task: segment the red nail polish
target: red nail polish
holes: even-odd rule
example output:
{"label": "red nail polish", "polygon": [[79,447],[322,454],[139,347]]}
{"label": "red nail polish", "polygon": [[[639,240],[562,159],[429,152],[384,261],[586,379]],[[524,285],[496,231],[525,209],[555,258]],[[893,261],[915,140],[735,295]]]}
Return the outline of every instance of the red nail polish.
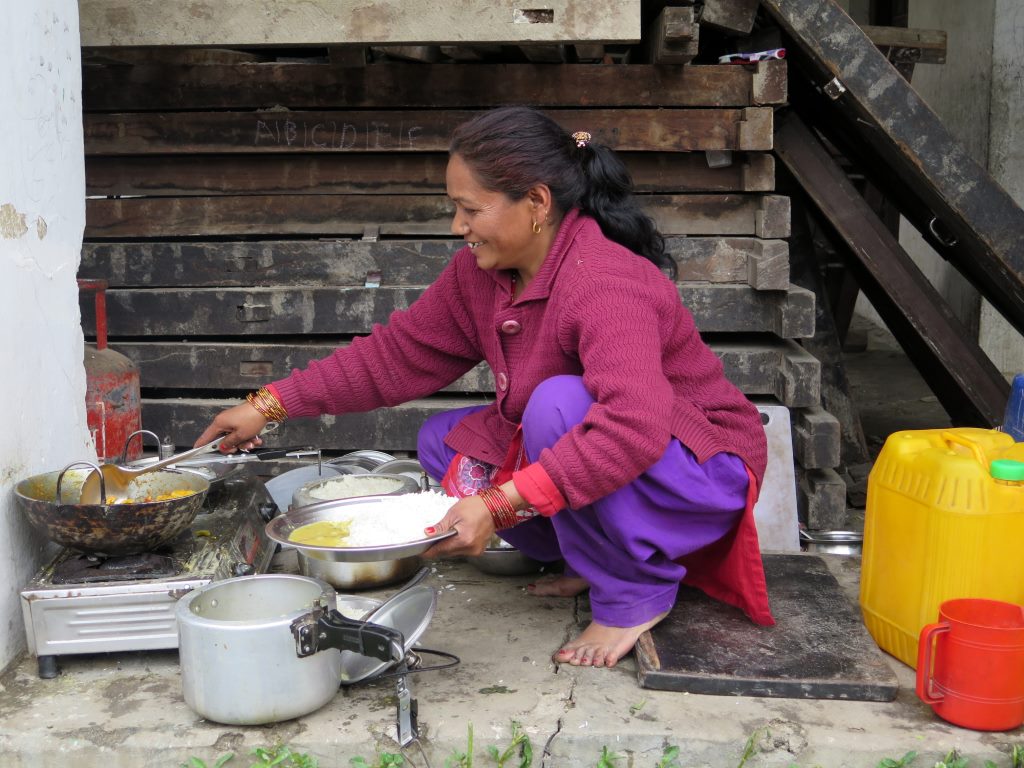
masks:
{"label": "red nail polish", "polygon": [[436,532],[436,528],[432,527],[427,527],[426,529],[425,527],[425,532],[428,536],[432,535]]}

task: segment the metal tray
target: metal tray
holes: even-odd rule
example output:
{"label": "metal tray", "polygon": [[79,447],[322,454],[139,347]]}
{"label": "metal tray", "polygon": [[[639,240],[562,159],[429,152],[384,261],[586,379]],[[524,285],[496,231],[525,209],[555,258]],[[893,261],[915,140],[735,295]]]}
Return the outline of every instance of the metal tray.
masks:
{"label": "metal tray", "polygon": [[353,513],[352,506],[367,506],[392,500],[396,497],[365,496],[334,500],[329,500],[292,510],[273,519],[266,525],[266,533],[273,540],[281,545],[293,548],[314,559],[338,562],[375,562],[417,556],[439,541],[458,534],[454,529],[439,535],[402,543],[371,547],[328,547],[298,544],[288,538],[293,531],[304,525],[316,522],[338,520],[351,517]]}

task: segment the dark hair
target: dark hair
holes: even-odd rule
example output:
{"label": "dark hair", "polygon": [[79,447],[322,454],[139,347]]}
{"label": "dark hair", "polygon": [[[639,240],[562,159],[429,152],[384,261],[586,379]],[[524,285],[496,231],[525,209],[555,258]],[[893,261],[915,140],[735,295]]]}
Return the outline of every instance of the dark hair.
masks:
{"label": "dark hair", "polygon": [[612,148],[589,141],[582,147],[555,121],[538,110],[525,107],[504,107],[486,112],[457,127],[453,133],[449,153],[460,156],[470,167],[484,188],[503,193],[514,201],[522,199],[531,187],[541,182],[550,188],[555,204],[563,213],[576,206],[596,220],[605,236],[648,259],[674,279],[676,275],[675,261],[666,253],[664,239],[651,219],[638,206],[629,172]]}

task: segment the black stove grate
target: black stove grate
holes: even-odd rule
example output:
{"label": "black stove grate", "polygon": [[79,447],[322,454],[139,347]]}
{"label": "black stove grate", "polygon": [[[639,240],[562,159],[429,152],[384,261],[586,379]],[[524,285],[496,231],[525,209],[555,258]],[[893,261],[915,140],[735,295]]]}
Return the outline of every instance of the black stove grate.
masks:
{"label": "black stove grate", "polygon": [[141,554],[115,557],[106,557],[82,554],[68,558],[55,566],[51,581],[55,584],[76,584],[106,582],[119,582],[170,577],[177,575],[180,571],[172,557],[156,553],[145,553]]}

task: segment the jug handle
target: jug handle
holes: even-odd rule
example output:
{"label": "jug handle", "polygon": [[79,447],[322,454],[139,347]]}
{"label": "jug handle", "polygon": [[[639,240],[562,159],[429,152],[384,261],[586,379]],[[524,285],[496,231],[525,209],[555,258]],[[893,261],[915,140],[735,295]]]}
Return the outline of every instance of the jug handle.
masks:
{"label": "jug handle", "polygon": [[940,633],[950,631],[950,625],[944,621],[927,625],[922,629],[919,638],[918,656],[916,674],[916,694],[924,702],[931,705],[940,703],[944,697],[936,697],[931,692],[932,672],[932,652],[935,636]]}
{"label": "jug handle", "polygon": [[989,463],[982,449],[977,443],[966,438],[952,431],[943,431],[941,437],[947,444],[953,443],[969,449],[978,463],[988,469]]}

